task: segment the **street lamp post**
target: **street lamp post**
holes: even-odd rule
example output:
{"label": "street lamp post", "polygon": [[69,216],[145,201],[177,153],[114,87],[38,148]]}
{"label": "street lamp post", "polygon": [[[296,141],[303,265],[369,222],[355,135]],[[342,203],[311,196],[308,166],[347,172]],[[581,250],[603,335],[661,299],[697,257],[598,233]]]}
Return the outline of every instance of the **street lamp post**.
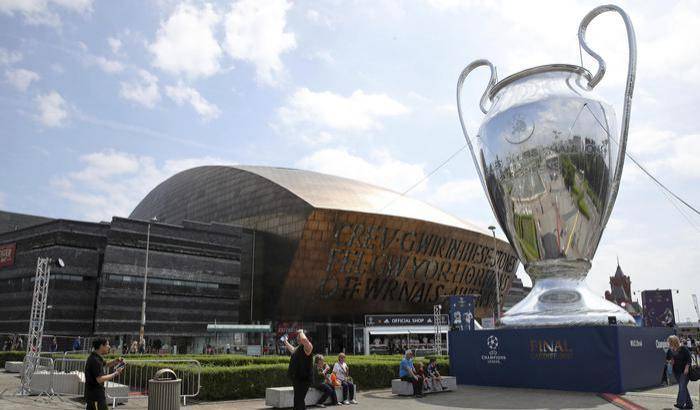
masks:
{"label": "street lamp post", "polygon": [[493,239],[493,267],[495,276],[496,288],[496,317],[497,323],[500,319],[501,310],[500,295],[500,278],[497,269],[497,261],[496,254],[497,250],[496,245],[497,244],[496,240],[495,231],[496,227],[492,225],[487,228],[492,231]]}
{"label": "street lamp post", "polygon": [[146,245],[145,268],[143,284],[142,300],[141,317],[141,321],[139,333],[139,344],[144,343],[145,339],[144,339],[146,316],[146,298],[147,290],[148,268],[149,257],[150,237],[151,223],[156,223],[158,218],[154,217],[148,222],[147,229],[147,241]]}

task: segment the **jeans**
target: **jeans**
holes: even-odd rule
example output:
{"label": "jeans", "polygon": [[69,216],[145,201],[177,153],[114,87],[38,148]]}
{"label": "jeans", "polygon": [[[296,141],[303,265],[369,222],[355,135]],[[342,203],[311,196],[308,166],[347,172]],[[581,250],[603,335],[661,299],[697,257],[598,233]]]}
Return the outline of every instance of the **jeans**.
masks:
{"label": "jeans", "polygon": [[293,381],[294,403],[294,410],[306,410],[305,399],[306,395],[310,386],[310,383],[306,381]]}
{"label": "jeans", "polygon": [[405,377],[401,377],[401,380],[410,382],[413,386],[414,395],[422,395],[423,389],[423,378],[419,376],[415,380],[413,377],[407,376],[403,376]]}
{"label": "jeans", "polygon": [[673,373],[672,368],[672,364],[668,363],[666,365],[666,369],[667,385],[671,385],[672,381],[671,376]]}
{"label": "jeans", "polygon": [[354,400],[355,392],[355,387],[353,383],[346,381],[341,381],[342,392],[343,396],[343,401],[350,400]]}
{"label": "jeans", "polygon": [[331,399],[331,404],[334,405],[338,403],[337,395],[334,388],[327,384],[323,383],[314,387],[321,391],[322,395],[317,404],[324,404],[328,397],[332,398]]}
{"label": "jeans", "polygon": [[676,403],[679,406],[683,408],[689,408],[693,406],[692,401],[688,389],[688,381],[689,383],[688,375],[681,373],[673,373],[678,381],[679,388]]}

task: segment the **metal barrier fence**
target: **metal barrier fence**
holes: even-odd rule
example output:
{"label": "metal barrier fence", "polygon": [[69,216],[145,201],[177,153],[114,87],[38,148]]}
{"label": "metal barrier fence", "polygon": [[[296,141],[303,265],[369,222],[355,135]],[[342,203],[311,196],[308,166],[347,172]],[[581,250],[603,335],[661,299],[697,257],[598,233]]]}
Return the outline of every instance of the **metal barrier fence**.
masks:
{"label": "metal barrier fence", "polygon": [[34,394],[54,396],[53,383],[54,359],[47,357],[33,356],[25,355],[22,366],[21,375],[23,376],[27,367],[33,368],[30,374],[31,376],[28,380],[27,390],[22,391],[24,386],[20,386],[19,394]]}
{"label": "metal barrier fence", "polygon": [[[118,404],[130,399],[148,398],[148,382],[159,369],[166,368],[171,368],[182,381],[180,395],[185,406],[188,399],[198,395],[201,387],[201,364],[196,360],[164,360],[156,359],[140,360],[136,359],[127,361],[127,365],[124,372],[110,382],[105,383],[105,391],[107,399],[111,401],[113,408]],[[52,393],[66,395],[84,395],[84,377],[85,359],[59,358],[54,360]],[[110,369],[105,369],[105,374],[109,373]]]}

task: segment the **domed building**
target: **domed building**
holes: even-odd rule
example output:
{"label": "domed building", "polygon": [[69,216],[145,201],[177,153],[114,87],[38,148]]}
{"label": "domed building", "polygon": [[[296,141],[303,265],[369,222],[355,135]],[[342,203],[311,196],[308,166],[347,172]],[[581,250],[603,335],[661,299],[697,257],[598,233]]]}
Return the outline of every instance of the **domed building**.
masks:
{"label": "domed building", "polygon": [[[274,320],[334,322],[361,322],[364,315],[370,313],[427,313],[447,295],[478,294],[477,317],[490,313],[495,302],[492,256],[494,241],[489,232],[422,202],[379,187],[353,180],[304,170],[255,166],[202,166],[176,174],[153,189],[132,212],[129,218],[147,220],[154,218],[172,224],[181,224],[185,221],[212,222],[241,226],[255,232],[255,264],[249,280],[241,279],[241,306],[252,306],[251,320]],[[495,242],[502,297],[509,287],[518,265],[516,257],[508,243],[499,240]]]}

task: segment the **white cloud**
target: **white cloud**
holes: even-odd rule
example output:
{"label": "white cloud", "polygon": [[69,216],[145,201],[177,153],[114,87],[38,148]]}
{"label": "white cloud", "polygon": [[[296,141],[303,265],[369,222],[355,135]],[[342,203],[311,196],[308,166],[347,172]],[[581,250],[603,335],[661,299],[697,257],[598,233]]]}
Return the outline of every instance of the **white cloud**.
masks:
{"label": "white cloud", "polygon": [[317,10],[313,9],[309,9],[306,13],[306,19],[316,24],[320,24],[329,28],[333,28],[333,24],[330,18],[324,14],[323,14]]}
{"label": "white cloud", "polygon": [[277,83],[284,69],[280,55],[296,47],[295,33],[285,32],[286,14],[292,5],[286,0],[271,0],[267,1],[247,0],[242,0],[233,4],[230,12],[226,15],[225,22],[226,39],[224,44],[227,52],[233,58],[249,62],[255,65],[258,80],[264,84],[273,85]]}
{"label": "white cloud", "polygon": [[[372,153],[371,160],[352,154],[345,149],[337,149],[324,149],[314,152],[298,161],[296,165],[301,168],[358,180],[402,192],[425,177],[424,165],[407,163],[394,158],[387,151],[376,151]],[[419,191],[425,189],[424,182],[413,191]]]}
{"label": "white cloud", "polygon": [[121,82],[120,95],[123,98],[135,102],[148,108],[153,108],[158,101],[160,101],[160,94],[157,83],[158,79],[157,77],[145,70],[139,70],[139,75],[140,79],[130,82]]}
{"label": "white cloud", "polygon": [[10,51],[4,48],[0,47],[0,66],[11,65],[22,60],[23,57],[21,53],[14,51]]}
{"label": "white cloud", "polygon": [[113,37],[108,37],[107,41],[111,50],[113,54],[118,54],[122,46],[122,43],[120,39]]}
{"label": "white cloud", "polygon": [[66,102],[59,93],[55,91],[51,91],[50,93],[37,96],[35,100],[37,104],[38,112],[37,119],[44,125],[48,127],[59,127],[65,124],[68,117],[68,108]]}
{"label": "white cloud", "polygon": [[180,106],[188,102],[196,112],[205,120],[210,120],[218,117],[222,113],[216,105],[211,103],[202,97],[196,89],[186,86],[181,82],[176,86],[165,86],[165,93]]}
{"label": "white cloud", "polygon": [[149,49],[154,56],[153,65],[167,72],[192,78],[207,77],[217,73],[220,69],[219,61],[222,54],[222,50],[214,35],[214,28],[221,19],[214,10],[212,4],[205,4],[201,9],[189,4],[183,3],[178,6],[168,20],[161,23],[155,42],[149,45]]}
{"label": "white cloud", "polygon": [[[94,65],[98,66],[100,69],[106,73],[113,74],[124,71],[125,67],[120,61],[96,55],[91,54],[87,45],[80,40],[77,44],[80,50],[80,55],[85,65],[91,66]],[[112,39],[110,38],[110,44]]]}
{"label": "white cloud", "polygon": [[96,56],[91,58],[92,63],[93,62],[105,72],[110,74],[122,72],[124,69],[124,65],[120,62],[116,60],[111,60],[101,56]]}
{"label": "white cloud", "polygon": [[221,158],[209,157],[185,158],[165,161],[160,167],[152,157],[108,150],[81,156],[82,169],[53,179],[50,184],[60,196],[70,201],[77,209],[81,216],[89,220],[109,220],[114,216],[128,216],[131,211],[148,192],[165,179],[180,171],[202,165],[223,165],[232,163]]}
{"label": "white cloud", "polygon": [[23,92],[27,90],[31,83],[40,79],[40,76],[35,72],[28,70],[19,68],[21,69],[14,69],[5,71],[5,76],[8,83],[9,83],[18,90]]}
{"label": "white cloud", "polygon": [[408,108],[385,94],[368,94],[361,90],[357,90],[347,97],[326,91],[322,92],[313,92],[306,88],[300,88],[289,98],[286,105],[278,110],[279,117],[283,125],[304,129],[315,128],[320,130],[347,131],[355,132],[372,130],[381,128],[380,118],[397,116],[409,113]]}
{"label": "white cloud", "polygon": [[92,11],[92,0],[0,0],[0,12],[12,16],[19,14],[23,16],[25,23],[35,25],[47,25],[57,27],[61,25],[61,20],[59,14],[54,10],[61,9],[78,13],[85,14]]}

